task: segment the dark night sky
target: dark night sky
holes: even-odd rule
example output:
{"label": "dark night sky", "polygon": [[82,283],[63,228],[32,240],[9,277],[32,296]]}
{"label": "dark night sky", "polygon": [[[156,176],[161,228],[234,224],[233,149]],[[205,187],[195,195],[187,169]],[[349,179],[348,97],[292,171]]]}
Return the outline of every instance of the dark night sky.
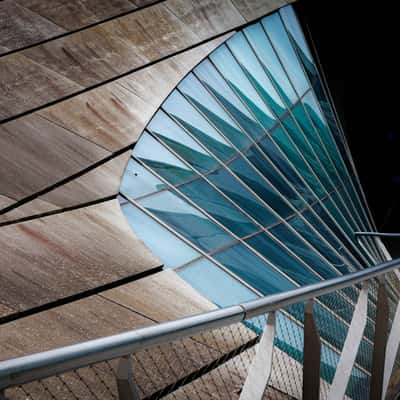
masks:
{"label": "dark night sky", "polygon": [[301,0],[296,6],[301,17],[302,23],[308,25],[332,94],[346,132],[351,150],[366,194],[379,230],[400,232],[400,64],[399,30],[398,13],[394,3],[379,3],[380,9],[370,3],[357,3],[365,6],[354,10],[346,7],[347,2],[328,0]]}

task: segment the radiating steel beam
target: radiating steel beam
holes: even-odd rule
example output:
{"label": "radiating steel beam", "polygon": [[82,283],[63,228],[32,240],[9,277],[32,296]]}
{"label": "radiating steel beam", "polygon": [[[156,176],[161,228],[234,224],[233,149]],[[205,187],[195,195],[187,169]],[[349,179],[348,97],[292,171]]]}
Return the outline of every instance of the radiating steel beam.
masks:
{"label": "radiating steel beam", "polygon": [[354,311],[353,316],[336,370],[334,378],[328,395],[327,400],[341,400],[344,398],[348,382],[351,376],[352,371],[363,335],[367,320],[368,296],[368,284],[364,282]]}
{"label": "radiating steel beam", "polygon": [[309,300],[306,305],[304,319],[304,338],[303,379],[302,398],[309,400],[318,400],[320,391],[320,372],[321,350],[321,343],[319,333],[315,323],[313,311],[313,300]]}
{"label": "radiating steel beam", "polygon": [[272,365],[274,345],[276,319],[275,312],[270,312],[267,318],[267,322],[259,344],[258,344],[254,358],[249,368],[248,374],[241,392],[240,399],[238,400],[261,400],[270,377],[272,369]]}

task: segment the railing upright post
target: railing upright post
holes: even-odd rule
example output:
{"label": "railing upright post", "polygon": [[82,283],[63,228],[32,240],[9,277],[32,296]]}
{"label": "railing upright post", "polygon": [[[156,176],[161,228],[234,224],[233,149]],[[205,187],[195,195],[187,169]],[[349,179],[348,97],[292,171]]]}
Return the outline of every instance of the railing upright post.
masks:
{"label": "railing upright post", "polygon": [[134,381],[133,373],[130,356],[128,355],[120,358],[116,375],[117,384],[119,399],[122,400],[139,400],[139,393],[135,382]]}
{"label": "railing upright post", "polygon": [[270,378],[272,367],[274,345],[276,318],[275,312],[270,312],[267,318],[267,322],[259,343],[256,349],[256,353],[252,362],[249,368],[247,377],[243,386],[239,400],[260,400],[263,398],[264,392]]}
{"label": "railing upright post", "polygon": [[379,280],[379,284],[378,295],[376,307],[376,317],[374,341],[373,354],[373,360],[371,373],[370,390],[370,400],[381,400],[383,392],[383,385],[385,361],[386,349],[388,330],[389,310],[388,301],[384,278]]}
{"label": "railing upright post", "polygon": [[318,400],[320,392],[320,360],[321,346],[320,337],[315,323],[313,311],[313,299],[306,302],[304,318],[304,338],[303,379],[302,398],[310,400]]}

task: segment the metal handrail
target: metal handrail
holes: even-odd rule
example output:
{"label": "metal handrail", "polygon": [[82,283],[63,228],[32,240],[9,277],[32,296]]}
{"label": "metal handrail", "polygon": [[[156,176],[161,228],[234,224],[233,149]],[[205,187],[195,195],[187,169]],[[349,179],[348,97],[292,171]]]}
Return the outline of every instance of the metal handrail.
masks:
{"label": "metal handrail", "polygon": [[387,237],[400,238],[400,233],[386,233],[380,232],[360,231],[353,234],[356,236],[363,236],[382,237]]}
{"label": "metal handrail", "polygon": [[309,300],[379,276],[400,267],[400,259],[396,259],[343,276],[309,285],[289,291],[269,296],[237,305],[176,320],[97,339],[83,342],[43,352],[16,358],[0,362],[0,391],[8,387],[22,384],[52,376],[100,362],[126,356],[136,351],[145,349],[207,331],[237,323],[256,316],[281,309],[291,305]]}

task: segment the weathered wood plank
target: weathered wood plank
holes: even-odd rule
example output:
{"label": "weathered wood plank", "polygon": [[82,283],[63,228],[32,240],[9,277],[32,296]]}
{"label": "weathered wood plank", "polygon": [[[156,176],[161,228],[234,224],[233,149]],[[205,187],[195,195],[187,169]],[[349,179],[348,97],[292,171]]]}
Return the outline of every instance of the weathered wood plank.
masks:
{"label": "weathered wood plank", "polygon": [[0,146],[3,150],[0,154],[0,193],[11,198],[20,199],[44,188],[83,169],[89,165],[107,156],[109,152],[94,144],[37,115],[30,115],[0,126]]}
{"label": "weathered wood plank", "polygon": [[235,8],[230,0],[169,0],[166,5],[174,14],[194,31],[200,38],[205,39],[221,32],[229,30],[238,26],[246,22],[237,9]]}
{"label": "weathered wood plank", "polygon": [[[120,183],[123,173],[131,152],[129,149],[128,151],[117,157],[71,181],[54,189],[47,193],[19,206],[4,214],[0,215],[0,223],[14,221],[22,218],[31,217],[52,211],[76,206],[94,201],[118,194]],[[6,205],[9,205],[15,201],[11,201]]]}
{"label": "weathered wood plank", "polygon": [[0,303],[10,308],[22,311],[69,296],[130,276],[159,267],[161,263],[132,232],[121,212],[117,199],[97,205],[18,224],[2,227],[0,231]]}
{"label": "weathered wood plank", "polygon": [[53,22],[18,4],[13,0],[4,0],[0,2],[0,54],[4,52],[20,48],[45,39],[64,33],[65,29]]}
{"label": "weathered wood plank", "polygon": [[232,0],[233,4],[235,5],[242,15],[248,22],[272,12],[273,11],[288,4],[291,1],[283,0]]}
{"label": "weathered wood plank", "polygon": [[71,0],[67,1],[63,0],[17,0],[18,3],[69,31],[81,28],[87,25],[92,24],[125,12],[133,10],[137,7],[135,3],[128,0]]}

